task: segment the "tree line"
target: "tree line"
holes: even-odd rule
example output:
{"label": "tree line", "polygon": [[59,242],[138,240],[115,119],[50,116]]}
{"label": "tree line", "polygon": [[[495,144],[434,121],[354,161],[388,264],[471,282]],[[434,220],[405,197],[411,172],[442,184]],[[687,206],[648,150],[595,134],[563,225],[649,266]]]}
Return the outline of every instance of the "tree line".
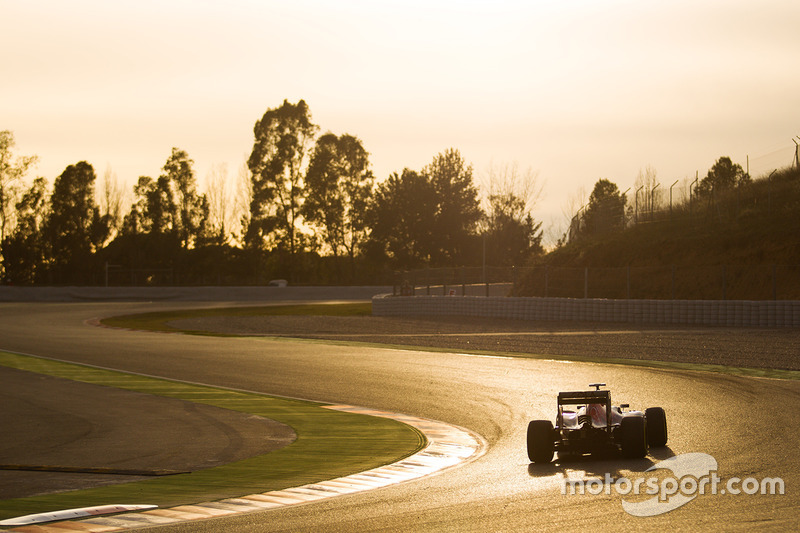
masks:
{"label": "tree line", "polygon": [[[631,223],[637,223],[641,213],[652,213],[656,207],[655,189],[659,186],[655,180],[655,171],[649,169],[637,179],[637,189],[644,189],[640,206],[638,190],[634,193],[637,205],[630,205],[626,195],[620,192],[619,187],[607,178],[599,179],[595,184],[586,204],[572,217],[569,229],[559,242],[559,246],[605,234],[623,230]],[[728,195],[732,192],[741,191],[753,182],[751,177],[740,165],[735,163],[727,156],[722,156],[715,163],[704,178],[689,186],[690,200],[708,203],[716,201],[717,197]]]}
{"label": "tree line", "polygon": [[[53,181],[52,190],[43,176],[26,185],[24,177],[36,163],[36,157],[15,157],[13,133],[0,131],[0,274],[5,284],[101,284],[110,270],[142,274],[110,280],[112,284],[147,283],[203,284],[260,284],[279,277],[295,283],[385,283],[392,271],[418,268],[478,265],[487,255],[495,265],[517,265],[542,252],[540,223],[533,220],[529,198],[503,183],[494,183],[482,206],[472,167],[455,148],[438,153],[422,170],[403,169],[378,183],[370,168],[369,154],[357,136],[327,132],[321,135],[304,100],[268,109],[255,124],[253,148],[247,160],[247,208],[241,214],[237,232],[226,227],[224,217],[212,216],[213,196],[200,192],[192,158],[184,150],[173,148],[158,177],[141,176],[133,187],[133,201],[126,211],[109,197],[108,183],[98,203],[96,170],[86,160],[70,165]],[[169,279],[158,278],[158,272],[170,271]]]}

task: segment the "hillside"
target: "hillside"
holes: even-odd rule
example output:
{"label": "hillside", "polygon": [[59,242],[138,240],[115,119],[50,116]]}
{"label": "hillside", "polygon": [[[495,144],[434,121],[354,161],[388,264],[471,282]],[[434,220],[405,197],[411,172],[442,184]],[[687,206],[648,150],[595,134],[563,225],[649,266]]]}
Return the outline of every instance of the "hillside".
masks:
{"label": "hillside", "polygon": [[635,224],[629,221],[625,229],[599,234],[582,235],[541,258],[517,284],[514,291],[516,295],[605,298],[758,299],[800,299],[800,170],[788,169],[767,178],[758,179],[722,194],[701,196],[668,212],[656,212]]}

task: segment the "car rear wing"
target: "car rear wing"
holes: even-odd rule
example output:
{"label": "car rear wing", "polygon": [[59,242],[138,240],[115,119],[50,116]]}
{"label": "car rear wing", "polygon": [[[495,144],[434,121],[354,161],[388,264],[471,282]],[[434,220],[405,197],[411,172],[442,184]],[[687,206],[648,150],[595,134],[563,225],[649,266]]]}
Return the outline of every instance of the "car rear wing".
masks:
{"label": "car rear wing", "polygon": [[567,405],[577,405],[600,404],[604,405],[605,409],[606,423],[606,431],[610,431],[612,423],[611,412],[611,402],[610,391],[606,390],[599,390],[595,391],[586,391],[564,392],[559,393],[557,403],[558,403],[557,424],[559,427],[563,427],[563,413],[562,406]]}
{"label": "car rear wing", "polygon": [[610,391],[606,390],[599,391],[588,391],[562,392],[558,394],[558,405],[579,405],[596,403],[599,404],[606,404],[610,409]]}

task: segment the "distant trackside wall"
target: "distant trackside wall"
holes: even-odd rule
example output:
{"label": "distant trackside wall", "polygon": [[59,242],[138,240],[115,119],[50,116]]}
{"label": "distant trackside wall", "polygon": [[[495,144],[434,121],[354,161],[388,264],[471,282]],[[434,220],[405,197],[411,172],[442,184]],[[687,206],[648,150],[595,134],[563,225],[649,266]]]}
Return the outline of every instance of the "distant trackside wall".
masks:
{"label": "distant trackside wall", "polygon": [[514,297],[440,296],[415,296],[397,297],[389,295],[378,295],[372,298],[372,312],[374,316],[450,315],[545,321],[552,320],[670,324],[740,327],[800,327],[800,301],[756,301],[660,300],[626,300]]}

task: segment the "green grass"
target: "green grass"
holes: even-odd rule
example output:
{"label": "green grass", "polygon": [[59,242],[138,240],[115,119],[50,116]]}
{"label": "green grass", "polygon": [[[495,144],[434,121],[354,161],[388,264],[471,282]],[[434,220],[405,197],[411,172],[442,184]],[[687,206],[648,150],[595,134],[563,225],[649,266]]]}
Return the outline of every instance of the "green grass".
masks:
{"label": "green grass", "polygon": [[424,436],[412,427],[389,419],[322,409],[321,404],[184,383],[5,352],[0,352],[0,365],[36,373],[199,403],[266,417],[288,425],[299,435],[295,442],[277,451],[206,470],[110,486],[0,501],[0,519],[52,510],[116,503],[145,503],[169,506],[215,500],[292,487],[347,475],[394,462],[419,451],[426,444]]}
{"label": "green grass", "polygon": [[205,334],[205,332],[184,330],[172,327],[166,323],[174,320],[194,318],[223,316],[227,317],[293,315],[336,316],[371,316],[371,302],[359,303],[283,305],[200,309],[156,312],[116,316],[102,319],[101,323],[106,326],[154,331],[179,332],[197,334]]}

